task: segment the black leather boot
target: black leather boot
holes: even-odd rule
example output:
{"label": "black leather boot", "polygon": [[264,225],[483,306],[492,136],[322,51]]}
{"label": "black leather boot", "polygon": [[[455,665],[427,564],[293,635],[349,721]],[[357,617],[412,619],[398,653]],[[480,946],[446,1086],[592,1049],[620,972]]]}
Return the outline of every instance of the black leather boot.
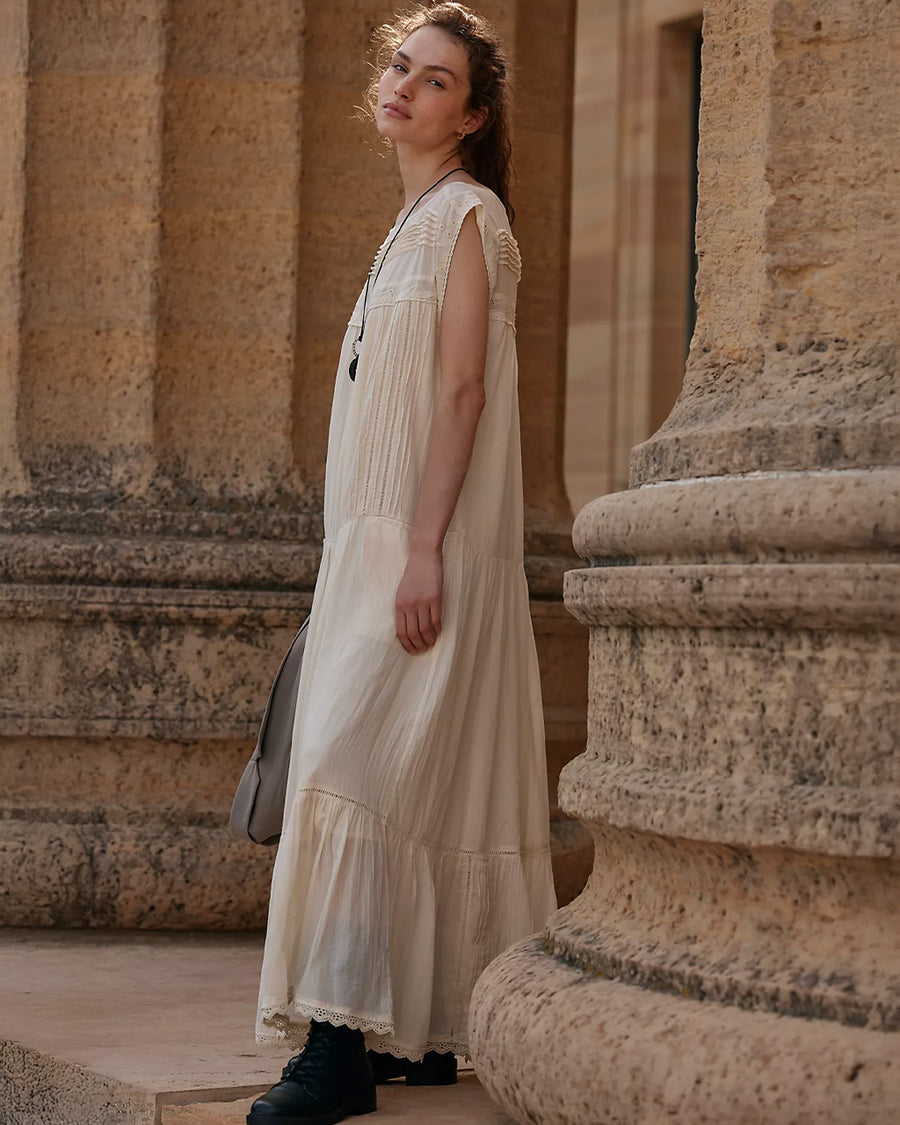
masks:
{"label": "black leather boot", "polygon": [[454,1053],[440,1053],[432,1050],[426,1052],[422,1060],[412,1061],[405,1057],[399,1058],[388,1053],[369,1050],[368,1054],[377,1083],[382,1084],[396,1078],[405,1078],[406,1084],[413,1086],[436,1085],[448,1085],[457,1083],[457,1061]]}
{"label": "black leather boot", "polygon": [[246,1119],[248,1125],[334,1125],[349,1116],[374,1112],[377,1107],[374,1075],[366,1050],[362,1031],[312,1020],[307,1042],[300,1054],[290,1059],[282,1073],[282,1080],[254,1102]]}

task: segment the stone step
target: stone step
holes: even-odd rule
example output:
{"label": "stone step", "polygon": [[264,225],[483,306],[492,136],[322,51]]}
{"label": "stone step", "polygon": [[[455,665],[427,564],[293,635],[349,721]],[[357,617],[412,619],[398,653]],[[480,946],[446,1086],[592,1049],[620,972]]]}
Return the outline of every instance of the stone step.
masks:
{"label": "stone step", "polygon": [[[350,1124],[369,1120],[378,1125],[512,1125],[509,1118],[490,1101],[473,1072],[461,1073],[456,1087],[424,1088],[407,1087],[402,1083],[391,1083],[378,1089],[378,1115],[347,1119]],[[162,1106],[161,1125],[244,1125],[253,1097],[225,1104],[221,1102]]]}
{"label": "stone step", "polygon": [[[263,935],[129,931],[0,929],[0,1125],[241,1125],[252,1100],[276,1081],[291,1050],[256,1048],[253,1032]],[[508,1119],[492,1104],[472,1071],[466,1069],[455,1087],[415,1088],[393,1083],[378,1089],[378,1123],[417,1122],[426,1125],[508,1125]]]}

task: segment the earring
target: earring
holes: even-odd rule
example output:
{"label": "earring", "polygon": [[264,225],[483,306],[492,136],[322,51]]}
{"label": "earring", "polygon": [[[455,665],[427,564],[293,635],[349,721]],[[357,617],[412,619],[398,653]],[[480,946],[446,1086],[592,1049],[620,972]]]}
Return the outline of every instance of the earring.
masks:
{"label": "earring", "polygon": [[459,140],[464,140],[467,133],[463,132],[459,132],[458,131],[457,136]]}

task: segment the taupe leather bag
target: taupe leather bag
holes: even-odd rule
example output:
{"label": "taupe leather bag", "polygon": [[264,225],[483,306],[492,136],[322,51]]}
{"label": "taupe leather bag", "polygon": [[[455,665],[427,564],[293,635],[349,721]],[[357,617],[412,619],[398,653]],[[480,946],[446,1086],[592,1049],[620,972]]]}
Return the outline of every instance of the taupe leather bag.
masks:
{"label": "taupe leather bag", "polygon": [[272,685],[260,727],[256,746],[238,784],[230,815],[230,830],[234,837],[267,846],[276,845],[281,835],[284,812],[287,776],[290,762],[292,735],[300,676],[309,620],[307,616],[285,654]]}

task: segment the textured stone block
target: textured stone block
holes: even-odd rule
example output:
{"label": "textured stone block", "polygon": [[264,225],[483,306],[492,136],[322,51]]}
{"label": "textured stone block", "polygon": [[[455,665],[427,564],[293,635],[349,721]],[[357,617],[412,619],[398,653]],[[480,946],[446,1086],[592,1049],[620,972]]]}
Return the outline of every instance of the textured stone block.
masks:
{"label": "textured stone block", "polygon": [[164,46],[165,6],[162,0],[107,0],[101,5],[61,5],[52,0],[28,0],[28,19],[30,35],[29,66],[35,73],[50,70],[114,75],[128,71],[139,72],[157,69],[161,66]]}
{"label": "textured stone block", "polygon": [[4,587],[0,608],[4,618],[0,644],[3,798],[0,814],[0,913],[4,924],[171,928],[254,929],[264,924],[273,852],[231,840],[227,827],[232,798],[252,746],[272,675],[304,612],[295,595],[269,595],[263,599],[230,594],[47,586]]}
{"label": "textured stone block", "polygon": [[88,1120],[101,1120],[109,1125],[156,1125],[155,1100],[152,1094],[138,1090],[100,1074],[94,1074],[62,1060],[47,1058],[15,1042],[8,1041],[0,1044],[0,1095],[5,1119],[18,1125],[35,1125],[39,1122],[52,1122],[56,1125],[81,1125]]}
{"label": "textured stone block", "polygon": [[[469,1032],[478,1076],[489,1093],[516,1121],[566,1125],[675,1121],[699,1125],[760,1125],[820,1125],[824,1120],[847,1125],[893,1125],[900,1091],[900,1070],[894,1037],[856,1028],[738,1009],[716,1003],[662,995],[547,956],[538,937],[516,945],[493,962],[477,982]],[[566,1051],[548,1050],[548,1045],[563,1038]]]}
{"label": "textured stone block", "polygon": [[[279,81],[239,81],[234,78],[176,75],[169,76],[164,93],[166,119],[162,139],[166,175],[162,184],[162,206],[239,211],[251,219],[258,211],[295,213],[300,160],[296,149],[302,89],[298,80],[289,77]],[[293,240],[288,238],[284,253],[290,253]],[[260,176],[260,167],[266,167],[266,175]]]}
{"label": "textured stone block", "polygon": [[154,73],[101,74],[93,73],[44,72],[35,77],[29,89],[27,124],[32,143],[28,168],[30,199],[39,211],[90,211],[95,222],[102,222],[107,209],[155,206],[159,179],[159,120],[160,90],[158,78]]}
{"label": "textured stone block", "polygon": [[0,916],[5,926],[71,926],[166,929],[258,929],[264,926],[274,851],[231,839],[228,828],[231,800],[252,746],[249,741],[163,741],[131,736],[115,739],[7,737],[0,741]]}
{"label": "textured stone block", "polygon": [[116,733],[159,738],[246,738],[254,735],[269,682],[304,612],[294,595],[244,596],[238,606],[227,592],[81,589],[22,587],[7,589],[0,605],[4,615],[3,654],[4,672],[2,715],[6,733],[41,735],[95,735]]}
{"label": "textured stone block", "polygon": [[175,74],[187,73],[225,79],[239,78],[257,82],[275,82],[287,78],[302,77],[307,4],[300,0],[269,0],[264,7],[255,0],[237,0],[225,6],[213,0],[194,0],[189,7],[173,9],[170,14],[170,67]]}

